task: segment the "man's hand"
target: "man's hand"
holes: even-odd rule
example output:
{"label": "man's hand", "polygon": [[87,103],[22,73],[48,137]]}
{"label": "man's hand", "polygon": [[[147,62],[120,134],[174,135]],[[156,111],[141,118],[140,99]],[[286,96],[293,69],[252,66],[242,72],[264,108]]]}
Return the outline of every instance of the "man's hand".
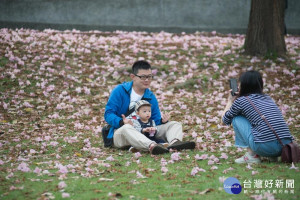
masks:
{"label": "man's hand", "polygon": [[124,114],[122,114],[122,118],[123,118],[124,125],[127,124],[133,125],[133,122],[129,119],[126,118]]}
{"label": "man's hand", "polygon": [[162,113],[162,123],[165,123],[169,121],[170,117],[170,113]]}

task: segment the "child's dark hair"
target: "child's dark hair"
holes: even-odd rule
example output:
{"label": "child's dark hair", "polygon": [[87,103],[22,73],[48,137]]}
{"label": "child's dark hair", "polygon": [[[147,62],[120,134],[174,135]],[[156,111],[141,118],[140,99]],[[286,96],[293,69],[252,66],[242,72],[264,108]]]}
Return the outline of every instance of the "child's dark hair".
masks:
{"label": "child's dark hair", "polygon": [[240,87],[239,96],[246,96],[252,94],[263,94],[263,80],[261,75],[258,71],[252,70],[250,71],[244,72],[240,77],[239,82],[240,80]]}
{"label": "child's dark hair", "polygon": [[132,72],[133,74],[137,74],[138,73],[140,69],[142,69],[146,70],[151,69],[151,65],[146,61],[142,60],[138,61],[137,61],[133,64],[132,68]]}

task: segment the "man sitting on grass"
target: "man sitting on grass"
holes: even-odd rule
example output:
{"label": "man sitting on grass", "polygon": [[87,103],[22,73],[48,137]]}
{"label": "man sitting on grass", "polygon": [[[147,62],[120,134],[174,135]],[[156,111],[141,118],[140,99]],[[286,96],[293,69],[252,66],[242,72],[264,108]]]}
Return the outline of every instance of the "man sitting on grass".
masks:
{"label": "man sitting on grass", "polygon": [[[132,67],[132,72],[130,75],[132,81],[121,84],[115,87],[111,93],[105,109],[105,113],[104,116],[107,123],[111,125],[111,127],[107,138],[113,138],[113,143],[114,147],[121,148],[131,146],[139,150],[150,151],[151,154],[156,155],[166,153],[171,149],[179,150],[186,149],[195,149],[195,142],[188,141],[183,143],[182,139],[183,137],[182,126],[179,122],[169,121],[170,115],[168,114],[161,114],[157,100],[155,96],[149,88],[153,77],[150,64],[145,61],[136,61]],[[164,140],[170,144],[167,148],[160,144],[157,144],[155,141],[151,140],[142,134],[133,127],[133,123],[131,119],[136,119],[136,113],[134,112],[135,104],[141,100],[147,100],[151,105],[151,111],[152,115],[150,119],[154,120],[159,130],[155,136],[158,140]]]}

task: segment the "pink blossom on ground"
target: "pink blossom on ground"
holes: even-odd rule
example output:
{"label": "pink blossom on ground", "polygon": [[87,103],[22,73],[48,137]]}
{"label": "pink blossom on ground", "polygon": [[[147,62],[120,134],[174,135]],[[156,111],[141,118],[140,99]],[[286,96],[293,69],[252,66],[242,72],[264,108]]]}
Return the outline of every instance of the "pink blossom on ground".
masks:
{"label": "pink blossom on ground", "polygon": [[74,128],[79,129],[83,129],[84,127],[84,125],[80,123],[74,123]]}
{"label": "pink blossom on ground", "polygon": [[86,95],[90,95],[91,93],[89,88],[85,87],[84,88],[84,92]]}
{"label": "pink blossom on ground", "polygon": [[192,137],[195,138],[197,137],[197,133],[195,132],[196,131],[192,132]]}
{"label": "pink blossom on ground", "polygon": [[33,149],[32,150],[31,148],[29,153],[31,154],[35,154],[37,152]]}
{"label": "pink blossom on ground", "polygon": [[33,172],[37,174],[40,174],[42,171],[42,169],[41,169],[37,167],[36,167]]}
{"label": "pink blossom on ground", "polygon": [[255,200],[262,200],[263,198],[263,196],[261,195],[252,195],[251,198],[253,198]]}
{"label": "pink blossom on ground", "polygon": [[134,154],[136,159],[140,158],[142,155],[140,152],[137,152]]}
{"label": "pink blossom on ground", "polygon": [[70,194],[68,193],[62,193],[62,198],[69,198],[70,196]]}
{"label": "pink blossom on ground", "polygon": [[143,175],[138,171],[136,172],[137,178],[147,178]]}
{"label": "pink blossom on ground", "polygon": [[28,102],[24,102],[24,104],[23,105],[28,108],[32,108],[33,106]]}
{"label": "pink blossom on ground", "polygon": [[18,188],[14,186],[10,186],[10,189],[8,190],[12,191],[17,189]]}
{"label": "pink blossom on ground", "polygon": [[166,160],[163,158],[161,158],[161,162],[160,160],[161,166],[166,166],[168,164]]}
{"label": "pink blossom on ground", "polygon": [[221,157],[219,158],[228,159],[228,157],[226,153],[221,153]]}
{"label": "pink blossom on ground", "polygon": [[6,179],[9,179],[13,177],[14,175],[14,173],[10,172],[12,173],[9,173],[6,177]]}
{"label": "pink blossom on ground", "polygon": [[197,160],[201,160],[208,159],[208,154],[204,154],[200,156],[197,154],[196,155],[194,158]]}
{"label": "pink blossom on ground", "polygon": [[30,168],[28,167],[27,163],[22,162],[21,165],[20,163],[17,169],[23,172],[30,172]]}
{"label": "pink blossom on ground", "polygon": [[227,174],[229,170],[230,171],[231,171],[235,169],[231,167],[222,171],[224,172],[222,173]]}
{"label": "pink blossom on ground", "polygon": [[54,141],[50,142],[50,145],[55,147],[56,145],[57,147],[58,143],[59,142]]}
{"label": "pink blossom on ground", "polygon": [[94,130],[96,134],[97,134],[101,133],[102,129],[102,126],[97,126]]}
{"label": "pink blossom on ground", "polygon": [[3,104],[3,108],[6,110],[8,107],[8,103],[7,105],[4,101]]}
{"label": "pink blossom on ground", "polygon": [[167,168],[163,166],[162,168],[161,166],[161,170],[163,173],[167,173],[168,172],[168,168]]}
{"label": "pink blossom on ground", "polygon": [[68,170],[66,166],[60,165],[59,167],[59,171],[57,172],[64,174],[68,173]]}
{"label": "pink blossom on ground", "polygon": [[212,165],[216,163],[212,160],[209,160],[208,163],[208,165]]}
{"label": "pink blossom on ground", "polygon": [[108,157],[105,159],[108,161],[114,161],[115,160],[112,156],[112,155]]}
{"label": "pink blossom on ground", "polygon": [[214,170],[218,169],[218,167],[217,166],[213,166],[209,169]]}
{"label": "pink blossom on ground", "polygon": [[112,166],[111,165],[107,163],[104,163],[103,166],[108,168]]}
{"label": "pink blossom on ground", "polygon": [[251,199],[252,198],[256,200],[264,200],[262,199],[271,200],[275,200],[275,198],[273,194],[271,193],[266,192],[266,194],[265,192],[262,196],[262,194],[258,195],[251,195]]}
{"label": "pink blossom on ground", "polygon": [[224,182],[226,179],[226,177],[222,176],[223,177],[219,177],[219,182],[224,183]]}
{"label": "pink blossom on ground", "polygon": [[3,165],[4,163],[1,159],[0,161],[0,165]]}
{"label": "pink blossom on ground", "polygon": [[199,172],[205,172],[207,171],[203,169],[198,167],[194,167],[191,172],[191,175],[194,176]]}
{"label": "pink blossom on ground", "polygon": [[260,173],[257,171],[252,171],[252,173],[250,174],[254,175]]}
{"label": "pink blossom on ground", "polygon": [[67,185],[64,181],[60,181],[62,182],[59,182],[58,187],[60,189],[65,189],[63,188],[67,187]]}
{"label": "pink blossom on ground", "polygon": [[180,156],[180,152],[174,152],[176,153],[172,153],[171,156],[171,160],[174,161],[179,161],[181,159]]}
{"label": "pink blossom on ground", "polygon": [[191,172],[191,176],[195,176],[198,172],[197,168],[193,168]]}
{"label": "pink blossom on ground", "polygon": [[74,90],[78,93],[81,93],[82,89],[79,87],[78,87]]}
{"label": "pink blossom on ground", "polygon": [[248,169],[253,169],[249,163],[248,164],[246,167]]}

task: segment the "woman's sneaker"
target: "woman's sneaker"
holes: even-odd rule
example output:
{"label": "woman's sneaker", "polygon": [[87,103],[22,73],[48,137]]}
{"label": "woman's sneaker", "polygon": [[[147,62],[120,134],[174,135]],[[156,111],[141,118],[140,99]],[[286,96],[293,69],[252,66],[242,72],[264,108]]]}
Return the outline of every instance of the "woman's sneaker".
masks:
{"label": "woman's sneaker", "polygon": [[255,156],[250,155],[248,151],[245,155],[240,158],[236,159],[235,162],[236,163],[240,164],[245,163],[261,163],[261,161],[258,155],[253,155]]}

